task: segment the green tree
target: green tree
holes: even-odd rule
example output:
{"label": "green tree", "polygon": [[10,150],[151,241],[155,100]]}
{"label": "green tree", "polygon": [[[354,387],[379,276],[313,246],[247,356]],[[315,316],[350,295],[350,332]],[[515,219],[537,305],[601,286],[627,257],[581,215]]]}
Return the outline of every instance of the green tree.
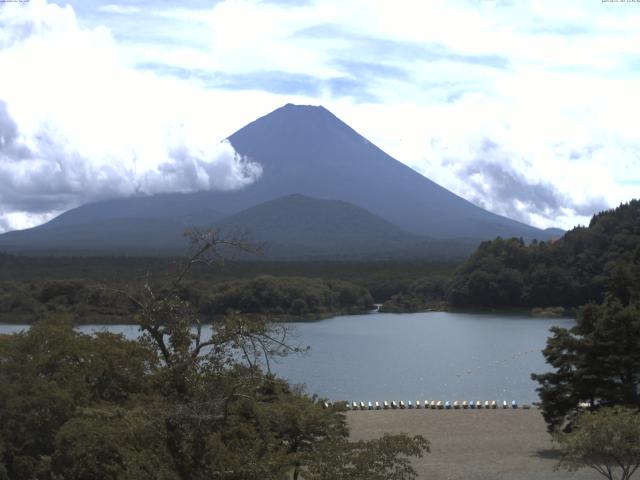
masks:
{"label": "green tree", "polygon": [[99,334],[93,337],[75,332],[71,325],[59,319],[35,324],[29,331],[0,337],[0,447],[0,460],[11,479],[45,478],[50,469],[50,460],[55,451],[56,438],[61,428],[74,418],[80,410],[96,404],[129,405],[134,401],[141,401],[149,395],[156,365],[155,355],[138,342],[128,341],[119,335]]}
{"label": "green tree", "polygon": [[[557,468],[563,468],[573,471],[586,467],[591,468],[610,480],[628,480],[633,476],[640,466],[640,415],[637,409],[629,409],[618,407],[605,407],[595,412],[585,412],[578,415],[571,431],[567,433],[558,433],[554,438],[560,444],[561,458]],[[619,471],[619,478],[615,473]]]}
{"label": "green tree", "polygon": [[137,407],[130,409],[103,406],[84,409],[63,425],[56,435],[54,453],[52,457],[52,469],[53,474],[66,480],[97,480],[112,479],[135,480],[175,480],[179,477],[171,469],[171,460],[165,447],[166,432],[152,408]]}
{"label": "green tree", "polygon": [[449,289],[449,301],[456,306],[506,306],[543,307],[554,306],[577,307],[592,302],[601,303],[607,293],[613,293],[625,304],[640,300],[638,286],[640,278],[640,200],[634,200],[615,209],[594,215],[588,227],[576,227],[561,238],[550,242],[533,242],[526,246],[521,239],[500,239],[482,243],[457,271]]}
{"label": "green tree", "polygon": [[[287,478],[366,478],[351,475],[357,470],[370,479],[385,478],[410,479],[416,477],[408,459],[427,450],[422,437],[386,436],[378,441],[349,443],[343,406],[324,408],[322,402],[269,373],[269,358],[303,350],[287,343],[287,328],[269,323],[262,316],[247,318],[234,311],[209,326],[203,325],[189,296],[184,295],[183,281],[195,264],[217,260],[226,246],[244,248],[243,243],[218,237],[215,232],[194,235],[193,252],[175,278],[167,283],[148,280],[139,290],[119,292],[135,305],[142,336],[136,342],[109,333],[81,334],[65,319],[38,322],[28,331],[0,337],[0,480],[65,479],[102,479],[125,480],[158,478],[164,480],[281,480]],[[335,477],[310,477],[327,468],[336,473]]]}
{"label": "green tree", "polygon": [[410,457],[421,457],[430,450],[429,442],[422,436],[391,435],[385,434],[382,438],[366,441],[350,442],[344,439],[328,440],[319,445],[318,449],[311,458],[303,473],[305,479],[312,480],[412,480],[417,478],[417,473],[410,464]]}
{"label": "green tree", "polygon": [[541,399],[543,414],[551,431],[569,425],[581,402],[587,402],[594,406],[606,406],[623,405],[631,407],[640,407],[640,309],[635,305],[624,306],[616,297],[609,296],[602,305],[589,305],[580,310],[575,326],[570,329],[554,327],[543,353],[547,361],[556,371],[542,374],[533,374],[532,378],[541,384],[538,390]]}

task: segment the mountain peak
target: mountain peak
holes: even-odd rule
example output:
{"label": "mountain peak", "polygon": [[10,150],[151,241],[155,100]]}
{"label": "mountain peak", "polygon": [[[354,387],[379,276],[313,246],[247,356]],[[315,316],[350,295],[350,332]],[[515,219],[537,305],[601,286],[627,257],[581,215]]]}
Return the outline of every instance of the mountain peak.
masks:
{"label": "mountain peak", "polygon": [[339,124],[344,124],[337,117],[322,105],[302,105],[287,103],[287,104],[260,118],[255,123],[259,123],[267,121],[278,121],[291,122],[295,124],[303,121],[303,125],[316,125],[320,122],[325,122]]}
{"label": "mountain peak", "polygon": [[229,137],[231,144],[241,154],[257,160],[267,169],[276,165],[281,165],[286,169],[306,159],[306,163],[312,159],[327,161],[345,155],[340,153],[353,150],[353,144],[361,144],[364,138],[323,106],[297,105],[289,103],[252,122]]}
{"label": "mountain peak", "polygon": [[303,110],[312,111],[317,110],[328,111],[326,108],[321,105],[302,105],[290,103],[287,103],[287,104],[280,108],[275,111],[284,109],[289,110]]}

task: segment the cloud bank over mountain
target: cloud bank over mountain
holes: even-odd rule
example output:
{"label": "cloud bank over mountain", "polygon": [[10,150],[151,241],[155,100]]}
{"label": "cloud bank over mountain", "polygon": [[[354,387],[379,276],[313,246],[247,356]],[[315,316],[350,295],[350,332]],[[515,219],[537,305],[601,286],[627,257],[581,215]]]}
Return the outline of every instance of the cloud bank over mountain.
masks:
{"label": "cloud bank over mountain", "polygon": [[[243,125],[286,103],[323,105],[388,153],[450,190],[497,213],[506,214],[540,227],[557,226],[568,228],[588,221],[591,213],[640,195],[640,152],[635,116],[640,107],[637,89],[640,8],[636,2],[586,2],[582,0],[519,2],[504,0],[419,1],[335,0],[226,0],[222,1],[186,0],[179,5],[148,1],[101,4],[86,0],[55,0],[58,5],[32,0],[28,4],[4,3],[0,8],[0,68],[11,73],[0,77],[0,97],[20,134],[32,139],[39,123],[54,131],[68,148],[94,159],[99,148],[112,156],[101,164],[125,163],[134,172],[156,171],[165,180],[159,164],[174,164],[166,139],[180,137],[183,128],[202,145],[220,140]],[[11,216],[11,226],[37,224],[40,213],[25,212]],[[243,164],[228,170],[240,173],[240,184],[247,180]],[[174,181],[161,181],[162,188],[184,189]],[[201,173],[189,176],[200,181],[209,174]]]}
{"label": "cloud bank over mountain", "polygon": [[169,192],[186,192],[198,190],[230,190],[249,184],[261,175],[261,166],[236,154],[222,130],[215,132],[215,122],[209,121],[215,106],[205,99],[200,102],[198,91],[153,74],[127,67],[119,57],[118,49],[108,30],[102,28],[86,29],[79,26],[72,8],[35,1],[0,10],[0,172],[0,231],[24,227],[41,222],[60,212],[83,203],[112,197]]}

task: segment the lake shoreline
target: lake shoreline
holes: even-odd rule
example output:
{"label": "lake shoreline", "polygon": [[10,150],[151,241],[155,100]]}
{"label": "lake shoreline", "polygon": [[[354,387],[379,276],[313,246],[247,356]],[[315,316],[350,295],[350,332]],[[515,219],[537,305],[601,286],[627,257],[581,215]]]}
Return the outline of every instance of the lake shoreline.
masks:
{"label": "lake shoreline", "polygon": [[[454,308],[447,304],[435,304],[427,308],[416,311],[392,311],[384,310],[381,305],[378,309],[353,311],[347,310],[309,314],[303,316],[287,314],[269,314],[247,313],[240,314],[250,318],[264,318],[273,323],[312,323],[344,316],[360,316],[378,313],[392,315],[444,312],[456,314],[489,315],[489,314],[506,315],[514,314],[543,319],[555,318],[574,319],[576,314],[575,310],[565,309],[561,315],[556,309],[536,308],[531,309],[521,308]],[[85,321],[72,323],[77,326],[96,325],[138,325],[139,323],[132,320],[128,322],[126,317],[104,316],[93,316]],[[0,325],[31,325],[43,320],[30,321],[17,315],[12,315],[12,319],[7,319],[4,315],[0,315]],[[210,325],[217,320],[224,318],[223,314],[203,318],[202,325]]]}
{"label": "lake shoreline", "polygon": [[[379,312],[376,310],[363,310],[355,311],[344,310],[338,311],[318,313],[301,316],[285,314],[272,314],[242,313],[240,314],[250,319],[253,318],[265,318],[272,323],[295,323],[316,322],[342,316],[359,315],[365,315]],[[103,316],[93,316],[85,321],[71,323],[76,326],[99,325],[121,325],[132,326],[140,324],[125,317]],[[17,315],[12,315],[13,319],[7,319],[0,315],[0,325],[23,325],[28,326],[43,320],[30,321],[23,319],[14,320]],[[226,315],[203,316],[202,325],[211,325],[216,321],[222,319]]]}

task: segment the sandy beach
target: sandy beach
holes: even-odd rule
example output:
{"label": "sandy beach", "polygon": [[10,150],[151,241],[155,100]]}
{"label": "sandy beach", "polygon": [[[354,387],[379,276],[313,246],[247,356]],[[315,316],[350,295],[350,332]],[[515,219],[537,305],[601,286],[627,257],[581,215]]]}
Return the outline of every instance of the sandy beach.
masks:
{"label": "sandy beach", "polygon": [[539,479],[562,480],[587,480],[603,478],[591,469],[584,469],[578,472],[554,471],[554,466],[557,462],[557,455],[540,412],[536,409],[526,410],[413,410],[357,411],[348,412],[347,416],[353,440],[376,438],[385,432],[392,433],[423,434],[431,443],[431,452],[413,463],[421,479],[438,480],[530,480]]}

